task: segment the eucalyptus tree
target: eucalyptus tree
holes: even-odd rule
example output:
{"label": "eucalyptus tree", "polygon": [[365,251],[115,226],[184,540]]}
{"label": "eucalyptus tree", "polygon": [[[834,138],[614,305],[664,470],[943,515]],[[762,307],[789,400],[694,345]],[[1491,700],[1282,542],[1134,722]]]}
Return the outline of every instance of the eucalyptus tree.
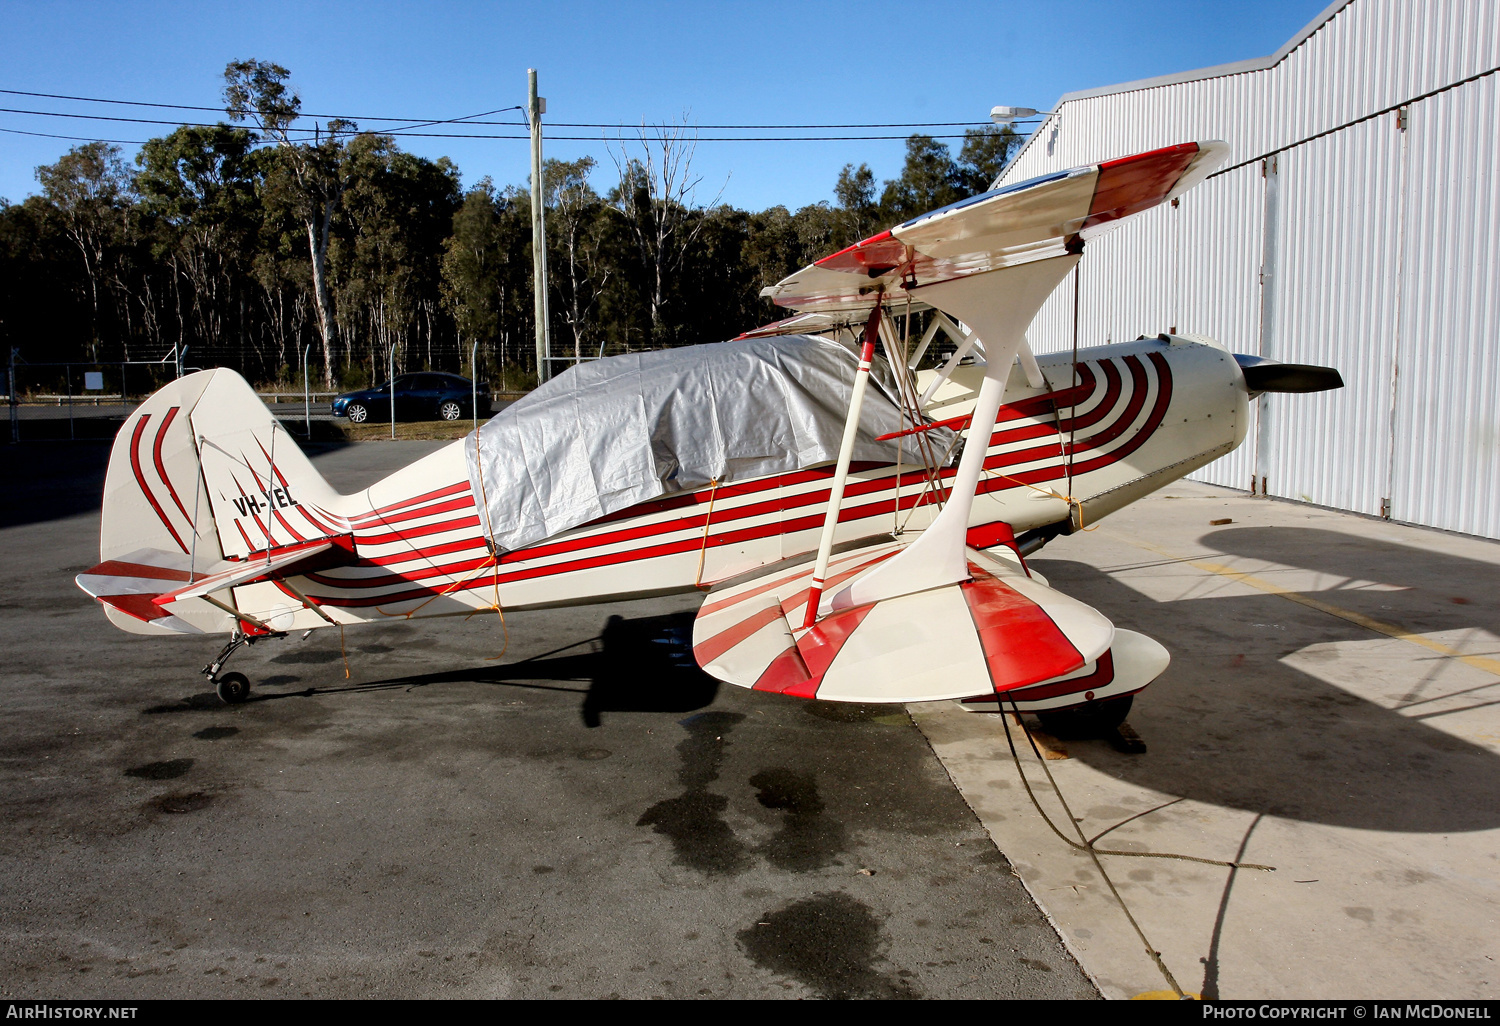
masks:
{"label": "eucalyptus tree", "polygon": [[444,241],[452,229],[453,213],[461,204],[456,169],[446,158],[434,162],[399,151],[391,137],[364,134],[354,137],[347,146],[346,179],[342,217],[332,247],[331,261],[341,325],[353,351],[364,338],[376,373],[397,348],[410,355],[413,341],[425,340],[426,362],[430,367],[440,291],[440,266]]}
{"label": "eucalyptus tree", "polygon": [[[135,185],[155,261],[169,270],[181,346],[190,336],[216,355],[227,351],[226,334],[233,328],[242,349],[247,341],[265,365],[266,357],[261,341],[247,323],[245,292],[258,239],[261,216],[259,189],[263,162],[254,151],[255,135],[243,129],[219,126],[182,126],[167,136],[146,141],[138,155]],[[159,316],[148,290],[144,307],[147,318]],[[284,357],[277,351],[276,364]]]}
{"label": "eucalyptus tree", "polygon": [[272,169],[267,182],[268,192],[278,193],[280,201],[295,210],[306,232],[312,275],[313,295],[321,338],[325,387],[332,388],[336,353],[334,310],[326,273],[328,250],[333,221],[346,188],[347,156],[344,138],[358,130],[353,122],[335,118],[315,134],[313,143],[293,141],[291,131],[300,114],[301,98],[286,87],[290,71],[272,62],[239,59],[226,65],[223,96],[231,121],[252,120],[262,133],[276,142],[283,157]]}
{"label": "eucalyptus tree", "polygon": [[[619,154],[613,152],[620,182],[609,196],[634,240],[645,279],[653,345],[661,348],[681,341],[670,328],[665,311],[676,278],[683,272],[685,259],[706,223],[694,196],[702,179],[691,169],[697,140],[684,125],[642,126],[636,136],[638,151],[622,142]],[[717,205],[717,195],[710,205]]]}
{"label": "eucalyptus tree", "polygon": [[[445,240],[441,268],[442,304],[455,323],[463,354],[478,342],[480,354],[494,353],[502,391],[517,383],[510,354],[515,351],[517,369],[527,367],[534,347],[526,343],[534,336],[530,281],[532,265],[527,253],[531,236],[528,191],[514,187],[498,191],[487,176],[466,192],[459,208],[453,215],[450,236]],[[480,367],[470,367],[476,378],[484,372]]]}
{"label": "eucalyptus tree", "polygon": [[875,199],[875,181],[873,173],[867,164],[862,163],[856,168],[852,163],[844,165],[833,188],[838,205],[839,222],[844,234],[844,246],[868,237],[879,229],[880,211]]}
{"label": "eucalyptus tree", "polygon": [[1011,126],[988,125],[981,128],[967,129],[957,164],[957,174],[962,190],[971,196],[987,191],[999,176],[1012,156],[1018,151],[1024,140]]}
{"label": "eucalyptus tree", "polygon": [[970,195],[946,144],[925,135],[913,135],[907,139],[905,160],[900,176],[885,183],[880,202],[880,214],[887,225],[900,222],[956,201]]}
{"label": "eucalyptus tree", "polygon": [[111,276],[113,257],[126,229],[126,212],[130,202],[131,181],[119,147],[102,142],[90,142],[71,149],[54,164],[37,167],[35,173],[45,198],[59,216],[66,235],[81,256],[88,293],[90,315],[89,350],[91,359],[98,360],[101,341],[101,296]]}
{"label": "eucalyptus tree", "polygon": [[[575,365],[585,351],[584,338],[591,334],[595,308],[616,270],[607,251],[610,215],[615,214],[589,185],[588,176],[598,163],[591,157],[585,156],[575,161],[547,160],[544,166],[544,195],[551,208],[547,217],[549,240],[558,251],[555,259],[549,254],[548,266],[563,273],[551,275],[561,301],[556,308],[572,337]],[[595,348],[592,339],[587,348]]]}

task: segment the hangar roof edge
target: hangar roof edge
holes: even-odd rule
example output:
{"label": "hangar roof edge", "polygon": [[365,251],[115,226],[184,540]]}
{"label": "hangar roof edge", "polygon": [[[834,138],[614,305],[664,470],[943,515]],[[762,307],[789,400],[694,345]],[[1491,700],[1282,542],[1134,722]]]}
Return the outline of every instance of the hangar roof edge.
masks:
{"label": "hangar roof edge", "polygon": [[1354,0],[1334,0],[1272,55],[1105,86],[1063,94],[1054,105],[1054,109],[1067,102],[1117,93],[1126,92],[1267,69],[1276,65],[1344,8]]}
{"label": "hangar roof edge", "polygon": [[[1274,67],[1354,0],[1333,0],[1327,6],[1272,55],[1089,89],[1064,93],[1053,105],[1053,111],[1058,112],[1068,102],[1121,93],[1264,70]],[[1043,120],[1002,170],[996,180],[996,184],[1002,182],[1055,116],[1055,112]]]}

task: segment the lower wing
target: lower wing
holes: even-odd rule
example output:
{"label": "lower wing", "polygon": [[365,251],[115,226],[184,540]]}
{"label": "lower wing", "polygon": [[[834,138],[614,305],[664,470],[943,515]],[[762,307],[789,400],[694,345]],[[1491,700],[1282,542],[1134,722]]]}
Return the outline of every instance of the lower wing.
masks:
{"label": "lower wing", "polygon": [[[694,656],[705,671],[722,681],[758,690],[845,702],[914,702],[994,696],[1076,674],[1108,654],[1116,632],[1098,611],[1049,587],[1018,563],[996,554],[969,549],[970,580],[841,610],[802,630],[791,625],[803,623],[814,568],[810,562],[787,567],[709,595],[694,625]],[[829,589],[852,580],[904,549],[905,543],[883,543],[847,551],[830,562]]]}

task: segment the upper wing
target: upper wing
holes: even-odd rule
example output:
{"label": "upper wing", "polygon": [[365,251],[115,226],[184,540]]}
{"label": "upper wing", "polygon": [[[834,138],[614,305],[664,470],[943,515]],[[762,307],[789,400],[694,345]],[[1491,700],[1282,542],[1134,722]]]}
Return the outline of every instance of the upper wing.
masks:
{"label": "upper wing", "polygon": [[935,283],[1081,251],[1081,244],[1113,228],[1116,222],[1179,195],[1199,182],[1228,157],[1228,145],[1220,141],[1192,142],[1055,173],[996,189],[935,210],[832,254],[762,291],[778,305],[801,311],[848,311],[872,305],[880,294],[893,295],[898,288]]}
{"label": "upper wing", "polygon": [[[971,580],[844,610],[823,618],[809,630],[794,630],[791,624],[802,624],[814,566],[807,562],[710,595],[694,621],[694,653],[700,665],[713,676],[744,687],[836,701],[861,702],[929,701],[997,694],[1070,673],[1099,658],[1111,645],[1115,629],[1102,614],[1028,576],[1021,568],[994,555],[969,550]],[[901,551],[903,543],[883,543],[848,551],[830,562],[828,586],[833,588]]]}

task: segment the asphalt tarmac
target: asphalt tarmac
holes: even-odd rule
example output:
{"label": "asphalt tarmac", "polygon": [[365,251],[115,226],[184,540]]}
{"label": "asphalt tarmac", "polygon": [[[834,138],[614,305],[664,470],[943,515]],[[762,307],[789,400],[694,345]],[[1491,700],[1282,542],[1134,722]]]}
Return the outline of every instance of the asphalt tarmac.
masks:
{"label": "asphalt tarmac", "polygon": [[[815,703],[720,686],[695,669],[685,643],[697,597],[513,614],[351,629],[346,640],[348,678],[337,632],[259,644],[230,663],[253,680],[251,702],[226,708],[196,672],[220,646],[213,638],[141,638],[115,630],[71,578],[97,561],[98,505],[108,447],[85,442],[5,446],[0,528],[7,591],[0,601],[0,996],[9,998],[300,997],[691,997],[1080,998],[1097,996],[902,708]],[[431,450],[436,443],[363,443],[323,452],[315,462],[335,486],[349,491]]]}

